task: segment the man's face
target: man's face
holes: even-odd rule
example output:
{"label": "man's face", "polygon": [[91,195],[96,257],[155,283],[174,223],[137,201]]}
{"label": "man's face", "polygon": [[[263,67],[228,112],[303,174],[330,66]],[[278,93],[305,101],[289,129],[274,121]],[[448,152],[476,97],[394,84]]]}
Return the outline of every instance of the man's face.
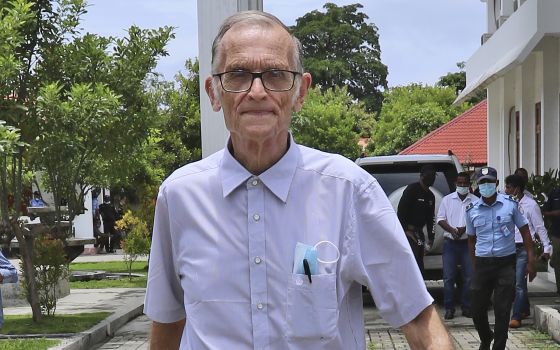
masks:
{"label": "man's face", "polygon": [[514,185],[510,183],[506,183],[505,188],[505,193],[508,195],[516,196],[519,192],[519,188],[518,187],[514,187]]}
{"label": "man's face", "polygon": [[457,187],[470,187],[470,179],[467,178],[463,176],[459,176],[461,177],[457,177],[456,184]]}
{"label": "man's face", "polygon": [[433,185],[435,181],[436,175],[436,173],[434,172],[429,171],[421,175],[421,179],[424,184],[429,187]]}
{"label": "man's face", "polygon": [[[260,78],[255,79],[249,91],[240,93],[230,93],[223,90],[218,80],[214,82],[218,84],[218,89],[212,90],[212,77],[208,78],[206,82],[206,90],[209,95],[214,110],[218,111],[223,108],[226,126],[229,131],[233,140],[254,141],[260,143],[266,140],[275,141],[286,138],[291,120],[292,111],[300,109],[311,81],[310,75],[306,73],[295,79],[301,79],[300,89],[296,90],[297,83],[291,91],[281,92],[272,92],[265,89]],[[263,28],[252,25],[248,26],[238,25],[224,34],[219,51],[221,64],[216,73],[234,70],[241,70],[256,72],[275,68],[295,71],[296,67],[293,61],[293,43],[289,34],[278,26]]]}

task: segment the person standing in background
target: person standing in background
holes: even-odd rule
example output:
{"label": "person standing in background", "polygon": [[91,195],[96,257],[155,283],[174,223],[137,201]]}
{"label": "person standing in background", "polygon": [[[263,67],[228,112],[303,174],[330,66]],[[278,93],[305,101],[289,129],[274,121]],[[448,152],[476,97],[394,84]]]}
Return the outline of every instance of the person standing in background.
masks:
{"label": "person standing in background", "polygon": [[[16,268],[12,265],[10,261],[5,257],[0,250],[0,283],[16,283],[18,280],[18,276]],[[0,292],[0,330],[4,323],[2,297]]]}
{"label": "person standing in background", "polygon": [[432,165],[426,165],[421,168],[419,181],[408,185],[404,191],[398,205],[397,214],[415,257],[418,266],[424,278],[424,266],[425,242],[424,225],[428,234],[428,240],[427,249],[429,250],[433,244],[435,234],[434,231],[435,197],[430,188],[435,183],[436,171]]}
{"label": "person standing in background", "polygon": [[463,278],[462,286],[461,301],[462,315],[466,317],[471,317],[471,305],[469,291],[472,274],[472,263],[469,256],[466,231],[465,215],[466,207],[479,198],[470,193],[470,176],[467,172],[462,172],[457,175],[456,183],[456,191],[445,196],[442,200],[440,204],[437,216],[437,222],[444,230],[444,238],[442,258],[443,262],[444,298],[444,306],[446,310],[444,318],[448,320],[454,318],[455,308],[454,299],[456,278],[460,264]]}
{"label": "person standing in background", "polygon": [[[511,196],[518,201],[519,210],[524,215],[527,220],[533,242],[537,233],[543,245],[543,253],[540,258],[548,260],[552,249],[539,206],[533,198],[525,195],[525,182],[522,176],[516,175],[511,175],[505,178],[505,193]],[[516,251],[516,290],[511,319],[509,326],[511,328],[519,328],[523,319],[528,317],[530,313],[530,305],[528,296],[527,281],[525,271],[526,271],[528,255],[524,245],[522,237],[517,227],[515,231]]]}
{"label": "person standing in background", "polygon": [[[556,281],[557,293],[560,297],[560,187],[557,187],[548,194],[548,198],[543,207],[543,214],[545,218],[549,218],[551,223],[550,229],[549,231],[553,249],[552,257],[549,264],[554,268]],[[560,298],[553,300],[557,303],[560,303]]]}

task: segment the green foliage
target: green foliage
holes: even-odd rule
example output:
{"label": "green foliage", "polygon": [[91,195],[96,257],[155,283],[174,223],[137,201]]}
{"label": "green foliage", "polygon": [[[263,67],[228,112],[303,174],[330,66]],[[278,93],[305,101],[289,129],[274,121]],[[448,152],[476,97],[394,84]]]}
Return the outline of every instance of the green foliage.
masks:
{"label": "green foliage", "polygon": [[[456,64],[459,69],[459,72],[451,72],[441,77],[436,84],[436,86],[453,88],[457,97],[465,88],[466,86],[466,81],[465,62],[460,62]],[[467,99],[467,103],[474,105],[480,102],[486,98],[486,89],[480,91],[468,100]]]}
{"label": "green foliage", "polygon": [[297,19],[296,24],[292,29],[294,34],[302,42],[305,69],[312,74],[314,82],[324,90],[345,86],[353,97],[363,102],[367,110],[373,112],[380,112],[383,98],[382,90],[387,88],[387,67],[381,61],[381,52],[377,27],[373,24],[366,23],[368,16],[358,10],[364,7],[360,4],[341,6],[331,3],[327,3],[323,6],[325,13],[315,10]]}
{"label": "green foliage", "polygon": [[358,144],[360,135],[356,130],[364,129],[368,123],[373,123],[374,116],[365,111],[363,104],[354,102],[348,92],[346,88],[335,87],[335,89],[323,92],[317,87],[310,89],[301,111],[294,114],[291,128],[294,138],[298,143],[324,151],[341,154],[351,159],[357,158],[361,150]]}
{"label": "green foliage", "polygon": [[112,314],[108,312],[94,312],[88,313],[67,314],[52,316],[47,316],[39,323],[34,323],[29,315],[5,315],[5,323],[0,333],[13,335],[26,334],[49,334],[72,333],[76,333],[84,331],[90,328]]}
{"label": "green foliage", "polygon": [[[63,242],[59,239],[53,239],[47,235],[43,234],[35,238],[33,242],[34,247],[33,252],[33,261],[35,272],[36,285],[39,293],[39,301],[42,312],[48,315],[54,315],[56,311],[57,297],[57,289],[59,281],[68,276],[68,266],[65,255]],[[22,277],[21,283],[24,294],[29,298],[29,291],[28,284],[26,280],[26,274],[22,272]],[[21,265],[23,270],[25,265]]]}
{"label": "green foliage", "polygon": [[147,225],[144,221],[137,217],[129,210],[125,214],[122,219],[116,222],[116,228],[120,231],[125,232],[125,236],[121,244],[124,254],[124,259],[129,273],[129,277],[131,280],[132,265],[140,255],[148,255],[150,252],[150,247],[151,243],[150,238],[150,233],[148,230]]}
{"label": "green foliage", "polygon": [[546,196],[555,188],[560,187],[560,174],[559,169],[550,169],[542,175],[531,174],[529,178],[527,186],[527,190],[534,195],[534,198],[539,205],[541,211],[546,201]]}
{"label": "green foliage", "polygon": [[47,339],[41,338],[43,339],[0,339],[0,349],[5,350],[46,350],[59,344],[62,341],[58,340]]}
{"label": "green foliage", "polygon": [[131,270],[133,273],[143,275],[143,277],[135,277],[132,279],[111,279],[82,281],[76,281],[70,282],[71,289],[89,289],[112,288],[145,288],[147,284],[147,280],[146,271],[148,266],[146,261],[135,261],[131,266],[130,272],[126,262],[120,261],[113,261],[111,262],[77,263],[71,263],[70,268],[73,271],[103,271],[119,273],[130,273]]}
{"label": "green foliage", "polygon": [[456,107],[451,105],[456,97],[453,89],[448,88],[424,86],[417,84],[411,84],[406,86],[395,87],[386,92],[384,103],[380,118],[375,129],[373,140],[368,146],[368,150],[375,155],[389,155],[398,153],[427,134],[465,111],[470,106],[466,104]]}

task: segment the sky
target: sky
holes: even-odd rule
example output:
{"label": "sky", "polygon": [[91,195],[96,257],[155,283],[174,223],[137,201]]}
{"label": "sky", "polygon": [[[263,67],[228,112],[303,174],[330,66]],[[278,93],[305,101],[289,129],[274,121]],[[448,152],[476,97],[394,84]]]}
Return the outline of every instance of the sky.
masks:
{"label": "sky", "polygon": [[[377,26],[381,50],[381,60],[388,68],[389,74],[387,78],[390,87],[415,83],[432,85],[442,76],[450,72],[458,72],[457,63],[468,60],[480,45],[480,37],[486,30],[485,17],[485,4],[479,0],[368,0],[340,1],[330,0],[339,6],[356,3],[361,3],[364,7],[360,10],[369,16],[367,22]],[[88,12],[83,18],[81,25],[84,31],[101,35],[122,37],[126,35],[126,29],[132,25],[136,25],[142,28],[156,28],[167,25],[176,27],[176,38],[167,45],[169,56],[161,59],[156,70],[170,81],[178,71],[184,71],[185,59],[198,57],[197,16],[196,0],[88,0]],[[263,0],[264,10],[277,16],[288,26],[294,25],[298,18],[313,10],[320,10],[327,1],[313,0]]]}

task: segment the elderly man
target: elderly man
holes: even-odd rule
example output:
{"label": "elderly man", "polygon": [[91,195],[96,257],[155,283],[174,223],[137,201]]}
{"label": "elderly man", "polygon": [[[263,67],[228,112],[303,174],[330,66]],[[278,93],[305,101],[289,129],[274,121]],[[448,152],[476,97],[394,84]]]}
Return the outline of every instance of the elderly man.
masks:
{"label": "elderly man", "polygon": [[296,144],[289,132],[291,113],[301,108],[312,78],[302,70],[299,42],[276,17],[262,12],[241,12],[226,19],[213,43],[212,76],[204,82],[214,110],[223,110],[230,137],[224,149],[200,161],[180,168],[162,184],[158,195],[145,306],[145,312],[152,320],[151,349],[365,349],[361,284],[368,285],[381,314],[391,325],[402,329],[414,349],[450,349],[452,345],[426,289],[395,213],[377,181],[349,160]]}
{"label": "elderly man", "polygon": [[[515,226],[519,229],[527,255],[527,272],[530,282],[534,279],[535,275],[532,240],[527,221],[518,208],[518,204],[515,200],[496,191],[498,183],[496,170],[491,167],[483,167],[477,171],[476,177],[481,196],[478,200],[467,207],[466,214],[466,230],[470,255],[473,263],[474,273],[471,282],[472,314],[474,325],[477,330],[481,341],[479,350],[489,350],[493,339],[494,341],[493,350],[502,350],[506,348],[510,313],[515,294],[516,268],[516,255]],[[492,293],[494,297],[493,301],[495,318],[494,333],[490,328],[488,318],[488,309]]]}

